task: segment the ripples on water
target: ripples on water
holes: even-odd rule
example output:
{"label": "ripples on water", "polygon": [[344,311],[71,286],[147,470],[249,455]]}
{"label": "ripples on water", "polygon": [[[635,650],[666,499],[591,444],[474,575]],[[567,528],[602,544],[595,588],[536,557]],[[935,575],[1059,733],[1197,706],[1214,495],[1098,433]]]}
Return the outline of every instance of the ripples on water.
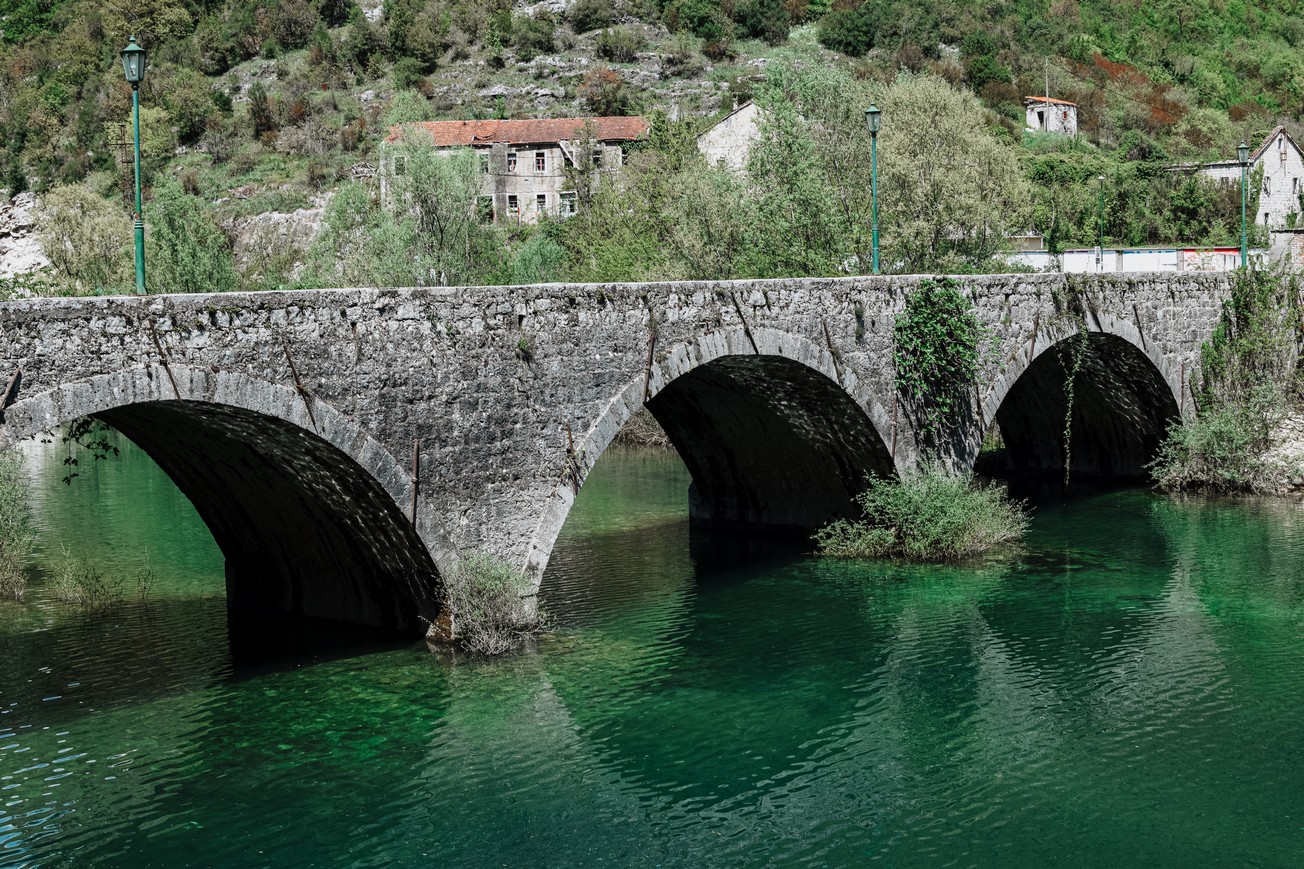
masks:
{"label": "ripples on water", "polygon": [[130,572],[147,549],[160,576],[157,591],[101,617],[78,613],[44,595],[38,579],[26,604],[0,606],[0,865],[572,866],[855,865],[874,859],[890,865],[1296,865],[1304,842],[1304,667],[1301,514],[1297,502],[1231,505],[1120,492],[1037,508],[1031,542],[1023,553],[968,569],[839,563],[782,551],[747,553],[689,538],[684,470],[671,456],[611,454],[588,481],[554,554],[542,592],[559,625],[534,651],[489,664],[408,647],[300,656],[254,667],[233,663],[227,636],[220,560],[181,498],[136,456],[65,492],[52,465],[40,470],[46,561],[65,534],[111,569]]}

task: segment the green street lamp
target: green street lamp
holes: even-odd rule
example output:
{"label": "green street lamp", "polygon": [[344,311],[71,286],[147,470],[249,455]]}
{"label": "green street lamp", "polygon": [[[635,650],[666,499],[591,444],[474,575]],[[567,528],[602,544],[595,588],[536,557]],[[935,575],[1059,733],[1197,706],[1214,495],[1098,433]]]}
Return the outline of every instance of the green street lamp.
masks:
{"label": "green street lamp", "polygon": [[1241,267],[1245,268],[1248,262],[1247,258],[1248,254],[1246,213],[1247,191],[1247,174],[1249,151],[1248,145],[1243,141],[1237,148],[1238,160],[1241,166],[1242,210],[1241,255]]}
{"label": "green street lamp", "polygon": [[1097,272],[1103,271],[1103,188],[1104,176],[1099,174],[1098,179],[1098,227],[1097,264]]}
{"label": "green street lamp", "polygon": [[134,223],[136,290],[138,294],[145,294],[144,259],[144,233],[140,161],[139,85],[143,79],[146,66],[146,51],[138,46],[133,34],[130,39],[128,46],[121,51],[121,59],[126,79],[132,86],[133,96],[134,158],[135,186],[135,219]]}
{"label": "green street lamp", "polygon": [[872,211],[872,271],[874,275],[880,274],[879,251],[879,236],[877,198],[876,142],[881,122],[881,111],[873,104],[865,112],[866,123],[871,137],[871,189]]}

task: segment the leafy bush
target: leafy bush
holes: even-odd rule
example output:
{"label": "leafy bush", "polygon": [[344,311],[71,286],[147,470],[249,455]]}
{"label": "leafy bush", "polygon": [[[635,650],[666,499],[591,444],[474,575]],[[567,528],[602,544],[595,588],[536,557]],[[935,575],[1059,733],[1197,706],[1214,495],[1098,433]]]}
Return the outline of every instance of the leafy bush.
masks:
{"label": "leafy bush", "polygon": [[637,54],[645,48],[646,40],[640,32],[627,26],[622,25],[602,31],[596,39],[596,50],[599,56],[609,61],[621,63],[631,63],[637,58]]}
{"label": "leafy bush", "polygon": [[900,558],[913,561],[959,561],[1020,539],[1027,529],[1027,514],[1023,503],[1010,501],[1000,486],[979,484],[953,475],[938,466],[930,466],[897,479],[869,478],[867,489],[856,500],[865,514],[861,521],[837,520],[816,532],[815,541],[821,554],[849,558]]}
{"label": "leafy bush", "polygon": [[1294,276],[1281,271],[1250,269],[1237,273],[1230,299],[1225,302],[1218,327],[1201,349],[1202,399],[1197,416],[1171,428],[1150,468],[1157,484],[1166,489],[1198,489],[1222,492],[1268,492],[1280,489],[1286,470],[1268,456],[1275,428],[1283,420],[1296,396],[1299,347],[1295,325],[1299,320],[1299,290]]}
{"label": "leafy bush", "polygon": [[1283,271],[1251,268],[1237,273],[1230,298],[1224,303],[1219,323],[1212,336],[1201,348],[1202,391],[1204,404],[1223,404],[1256,398],[1262,384],[1274,384],[1284,388],[1292,384],[1297,368],[1299,353],[1298,337],[1295,328],[1300,312],[1299,286],[1294,275]]}
{"label": "leafy bush", "polygon": [[530,582],[522,573],[484,553],[474,552],[466,554],[446,579],[441,608],[447,612],[451,620],[453,642],[468,650],[482,655],[497,655],[509,651],[540,630],[540,620],[522,600],[531,592]]}
{"label": "leafy bush", "polygon": [[239,284],[228,239],[213,221],[208,203],[198,197],[187,195],[176,182],[168,181],[154,186],[154,200],[146,205],[146,222],[149,229],[146,234],[147,288],[150,292],[175,293],[224,292],[236,290]]}
{"label": "leafy bush", "polygon": [[726,42],[732,34],[731,23],[720,8],[720,4],[711,0],[677,0],[667,5],[667,22],[672,29],[686,31],[709,42]]}
{"label": "leafy bush", "polygon": [[415,89],[423,79],[421,63],[412,58],[402,58],[393,65],[392,72],[392,77],[395,87],[401,90]]}
{"label": "leafy bush", "polygon": [[981,55],[971,59],[966,65],[966,77],[971,87],[977,92],[981,92],[986,85],[993,83],[999,83],[1008,84],[1011,79],[1011,73],[1009,69],[998,61],[994,55]]}
{"label": "leafy bush", "polygon": [[100,196],[87,184],[56,187],[43,196],[37,215],[37,236],[62,281],[72,290],[83,292],[123,290],[131,283],[131,266],[132,224],[122,206]]}
{"label": "leafy bush", "polygon": [[612,0],[575,0],[568,13],[569,20],[574,31],[581,34],[600,29],[610,27],[614,20],[615,16]]}
{"label": "leafy bush", "polygon": [[555,25],[551,18],[545,14],[541,14],[537,17],[523,15],[513,19],[513,37],[519,60],[528,61],[540,54],[549,53],[555,50]]}
{"label": "leafy bush", "polygon": [[30,510],[26,495],[27,488],[21,476],[21,454],[14,451],[0,452],[0,598],[21,599],[25,593],[26,583],[24,567],[33,538]]}
{"label": "leafy bush", "polygon": [[632,108],[632,97],[624,80],[619,73],[607,67],[597,67],[587,74],[578,89],[578,94],[588,110],[599,116],[617,116],[629,114]]}
{"label": "leafy bush", "polygon": [[1238,492],[1271,493],[1281,488],[1287,469],[1264,456],[1270,446],[1273,429],[1285,415],[1281,393],[1273,384],[1262,384],[1252,395],[1237,401],[1216,405],[1170,430],[1150,468],[1157,486],[1170,490],[1199,490],[1225,493]]}
{"label": "leafy bush", "polygon": [[819,22],[818,36],[820,43],[827,48],[855,57],[861,56],[874,47],[878,35],[879,21],[868,3],[859,7],[831,12]]}
{"label": "leafy bush", "polygon": [[791,27],[790,15],[782,0],[747,0],[735,8],[734,17],[742,34],[748,38],[761,39],[772,45],[779,45],[786,41]]}

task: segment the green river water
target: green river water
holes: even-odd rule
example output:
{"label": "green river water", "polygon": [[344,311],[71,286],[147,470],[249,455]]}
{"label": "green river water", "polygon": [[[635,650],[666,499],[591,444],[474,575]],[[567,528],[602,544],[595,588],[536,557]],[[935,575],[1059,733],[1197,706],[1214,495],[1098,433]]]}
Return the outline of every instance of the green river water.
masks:
{"label": "green river water", "polygon": [[[0,866],[852,866],[876,862],[889,866],[1297,866],[1304,862],[1304,519],[1300,504],[1179,501],[1137,489],[1038,505],[1024,552],[968,569],[834,562],[793,553],[761,555],[689,538],[685,472],[674,456],[609,452],[585,485],[551,561],[542,596],[557,625],[531,652],[488,663],[408,645],[326,645],[313,652],[234,655],[227,631],[221,557],[188,503],[146,457],[130,447],[64,487],[57,446],[26,449],[42,540],[27,601],[0,606]],[[122,605],[95,615],[52,598],[45,573],[65,549],[126,580]],[[142,601],[132,578],[147,564],[156,580]]]}

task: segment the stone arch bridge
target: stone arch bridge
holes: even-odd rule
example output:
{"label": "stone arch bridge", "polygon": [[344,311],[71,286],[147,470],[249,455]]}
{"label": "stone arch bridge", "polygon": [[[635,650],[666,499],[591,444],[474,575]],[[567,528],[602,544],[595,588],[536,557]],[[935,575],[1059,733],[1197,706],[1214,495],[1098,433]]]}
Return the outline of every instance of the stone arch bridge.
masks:
{"label": "stone arch bridge", "polygon": [[[12,385],[0,423],[0,448],[90,414],[116,427],[150,454],[193,502],[225,555],[231,604],[416,633],[435,613],[439,577],[470,549],[484,550],[517,565],[538,584],[576,493],[591,468],[629,416],[645,404],[675,442],[695,481],[688,495],[695,524],[720,528],[805,530],[850,511],[865,474],[900,471],[918,463],[922,445],[913,410],[895,393],[891,329],[906,296],[925,277],[887,277],[697,283],[301,291],[247,294],[25,300],[0,304],[0,389]],[[1200,346],[1215,326],[1230,278],[1213,275],[1007,276],[957,278],[991,332],[993,346],[967,406],[948,425],[937,453],[959,470],[971,468],[985,434],[998,423],[1011,470],[1054,472],[1063,466],[1067,345],[1085,325],[1085,356],[1075,382],[1070,445],[1075,474],[1139,476],[1170,422],[1191,411]]]}

